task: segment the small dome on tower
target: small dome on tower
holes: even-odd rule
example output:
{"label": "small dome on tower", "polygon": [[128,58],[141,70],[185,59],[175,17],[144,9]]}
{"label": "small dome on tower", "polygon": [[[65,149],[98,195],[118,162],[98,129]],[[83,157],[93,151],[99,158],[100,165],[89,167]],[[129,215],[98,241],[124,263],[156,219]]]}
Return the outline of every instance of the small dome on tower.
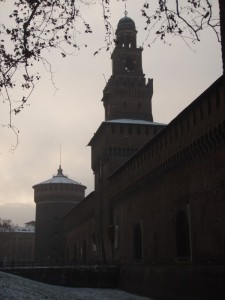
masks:
{"label": "small dome on tower", "polygon": [[126,15],[124,16],[126,17],[121,18],[118,23],[117,27],[117,31],[124,30],[134,30],[136,31],[135,23],[131,18]]}

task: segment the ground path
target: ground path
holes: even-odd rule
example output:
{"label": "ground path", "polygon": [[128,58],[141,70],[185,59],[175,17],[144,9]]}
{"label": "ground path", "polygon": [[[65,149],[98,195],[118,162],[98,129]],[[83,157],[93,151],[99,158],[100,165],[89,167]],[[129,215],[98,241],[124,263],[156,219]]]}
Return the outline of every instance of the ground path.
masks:
{"label": "ground path", "polygon": [[0,272],[0,300],[84,300],[88,299],[89,300],[146,300],[150,298],[146,298],[130,294],[119,290],[107,289],[80,288],[70,288],[52,285],[42,283],[6,273]]}

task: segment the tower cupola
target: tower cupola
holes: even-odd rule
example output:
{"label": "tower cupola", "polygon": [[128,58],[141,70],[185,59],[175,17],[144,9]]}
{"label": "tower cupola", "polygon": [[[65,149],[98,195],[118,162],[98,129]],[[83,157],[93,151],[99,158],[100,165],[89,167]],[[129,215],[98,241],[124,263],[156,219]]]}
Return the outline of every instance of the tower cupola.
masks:
{"label": "tower cupola", "polygon": [[127,16],[127,12],[125,15],[125,17],[121,18],[118,23],[117,28],[116,34],[118,34],[119,31],[124,30],[132,30],[136,31],[135,23],[131,18]]}
{"label": "tower cupola", "polygon": [[134,48],[136,47],[136,38],[137,30],[136,32],[135,22],[129,17],[128,17],[126,13],[125,17],[121,18],[118,23],[116,32],[117,42],[119,47],[123,47]]}

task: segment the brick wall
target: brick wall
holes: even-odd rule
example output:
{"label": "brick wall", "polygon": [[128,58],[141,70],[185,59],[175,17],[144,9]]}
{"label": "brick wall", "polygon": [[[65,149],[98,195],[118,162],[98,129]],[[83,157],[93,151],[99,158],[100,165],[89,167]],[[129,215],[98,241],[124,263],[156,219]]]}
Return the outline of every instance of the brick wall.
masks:
{"label": "brick wall", "polygon": [[[225,112],[224,93],[222,87],[222,77],[179,115],[159,134],[147,144],[131,159],[113,174],[110,179],[110,201],[113,208],[114,224],[119,226],[119,241],[120,245],[115,251],[116,260],[122,263],[134,263],[134,224],[140,223],[142,238],[142,262],[148,263],[157,262],[173,262],[177,260],[200,261],[220,261],[224,259],[225,252],[224,233],[225,224],[223,213],[225,206],[224,202],[225,192],[225,151],[224,147],[225,133]],[[178,255],[179,241],[179,227],[178,216],[182,211],[186,218],[181,225],[187,228],[189,254],[183,258]]]}

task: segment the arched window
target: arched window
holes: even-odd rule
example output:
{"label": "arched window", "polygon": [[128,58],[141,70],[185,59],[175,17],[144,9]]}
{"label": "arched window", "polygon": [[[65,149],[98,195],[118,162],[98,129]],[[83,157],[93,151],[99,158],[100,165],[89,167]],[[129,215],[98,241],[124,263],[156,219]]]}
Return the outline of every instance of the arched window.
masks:
{"label": "arched window", "polygon": [[73,253],[74,251],[73,256],[73,260],[75,264],[77,261],[77,245],[78,244],[74,243],[74,249]]}
{"label": "arched window", "polygon": [[84,240],[82,244],[82,262],[85,263],[86,263],[86,249],[87,251],[86,247],[87,249],[86,245],[86,241]]}
{"label": "arched window", "polygon": [[70,256],[69,250],[69,246],[67,244],[66,251],[66,259],[68,263],[70,259],[69,255]]}
{"label": "arched window", "polygon": [[136,262],[140,262],[141,261],[143,256],[142,251],[142,242],[143,244],[142,235],[142,227],[140,222],[136,223],[135,223],[133,227],[133,249],[134,259]]}
{"label": "arched window", "polygon": [[176,242],[177,258],[186,258],[184,259],[190,258],[190,236],[189,225],[188,221],[187,214],[185,211],[181,210],[182,211],[179,211],[176,217]]}

